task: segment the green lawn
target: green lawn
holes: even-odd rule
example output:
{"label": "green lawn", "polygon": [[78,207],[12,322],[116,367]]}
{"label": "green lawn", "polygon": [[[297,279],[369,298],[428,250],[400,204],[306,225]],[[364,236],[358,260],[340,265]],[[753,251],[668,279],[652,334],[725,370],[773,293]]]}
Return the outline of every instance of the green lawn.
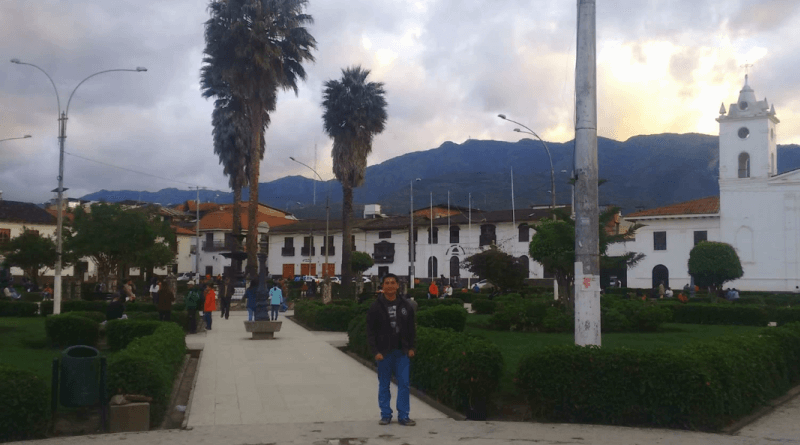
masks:
{"label": "green lawn", "polygon": [[31,371],[45,380],[49,386],[51,379],[52,360],[60,355],[61,349],[50,348],[45,331],[45,321],[43,317],[0,317],[0,364],[7,365],[17,368]]}
{"label": "green lawn", "polygon": [[[512,395],[517,392],[513,384],[513,378],[520,360],[529,351],[534,348],[555,345],[574,344],[574,333],[539,333],[496,331],[479,328],[488,321],[489,315],[469,314],[465,332],[482,337],[498,345],[503,356],[505,369],[500,385],[500,393]],[[603,333],[602,344],[604,348],[627,347],[633,349],[678,348],[693,341],[703,341],[730,334],[750,334],[765,328],[759,327],[709,325],[665,324],[661,331],[654,333]]]}

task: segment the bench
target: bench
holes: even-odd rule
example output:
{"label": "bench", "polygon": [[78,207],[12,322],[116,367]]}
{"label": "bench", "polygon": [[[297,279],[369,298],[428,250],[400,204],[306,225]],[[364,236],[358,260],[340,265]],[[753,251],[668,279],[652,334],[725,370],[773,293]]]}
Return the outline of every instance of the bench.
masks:
{"label": "bench", "polygon": [[262,321],[244,321],[246,331],[252,333],[252,339],[256,340],[267,339],[274,339],[274,333],[280,331],[282,322],[276,321],[260,320]]}

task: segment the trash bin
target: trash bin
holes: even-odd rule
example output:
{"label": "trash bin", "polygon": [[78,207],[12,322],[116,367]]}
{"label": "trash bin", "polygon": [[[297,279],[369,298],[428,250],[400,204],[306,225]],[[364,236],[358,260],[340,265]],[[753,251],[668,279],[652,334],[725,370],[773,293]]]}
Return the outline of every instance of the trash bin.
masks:
{"label": "trash bin", "polygon": [[95,348],[89,346],[79,345],[67,348],[62,353],[60,379],[60,398],[62,406],[71,407],[77,407],[90,406],[98,403],[100,396],[100,381],[101,367],[100,352]]}

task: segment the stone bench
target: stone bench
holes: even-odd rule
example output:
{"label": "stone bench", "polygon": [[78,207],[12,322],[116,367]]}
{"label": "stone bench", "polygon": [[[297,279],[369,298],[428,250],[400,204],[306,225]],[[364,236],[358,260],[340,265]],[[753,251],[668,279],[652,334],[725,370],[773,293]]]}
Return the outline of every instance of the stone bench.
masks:
{"label": "stone bench", "polygon": [[260,320],[262,321],[244,321],[246,331],[252,333],[252,339],[260,340],[261,339],[274,339],[274,333],[280,331],[282,322],[276,321]]}

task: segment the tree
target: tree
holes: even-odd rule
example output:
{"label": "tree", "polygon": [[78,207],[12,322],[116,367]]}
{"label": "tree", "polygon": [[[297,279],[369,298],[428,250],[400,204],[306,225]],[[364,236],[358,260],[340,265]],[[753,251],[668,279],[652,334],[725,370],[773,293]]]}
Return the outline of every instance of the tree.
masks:
{"label": "tree", "polygon": [[[162,267],[174,261],[175,257],[172,248],[176,243],[176,238],[168,223],[158,220],[144,212],[136,210],[124,210],[117,205],[93,204],[89,213],[80,208],[76,210],[71,230],[65,238],[66,248],[78,257],[89,257],[96,263],[100,280],[107,283],[111,275],[116,272],[118,279],[122,280],[126,269],[132,265],[140,267],[151,265],[155,267]],[[165,255],[168,250],[170,255]]]}
{"label": "tree", "polygon": [[717,289],[721,288],[725,282],[743,277],[743,271],[739,257],[733,247],[727,243],[703,241],[694,246],[690,253],[688,264],[689,274],[694,278],[695,284],[702,287],[711,286]]}
{"label": "tree", "polygon": [[374,265],[374,259],[368,253],[356,251],[351,254],[350,262],[351,260],[351,270],[355,273],[356,281],[357,294],[360,295],[363,289],[363,273]]}
{"label": "tree", "polygon": [[23,233],[12,239],[7,243],[0,245],[0,251],[4,252],[6,266],[15,266],[21,268],[28,277],[38,286],[38,280],[40,273],[43,273],[48,268],[54,268],[57,259],[56,246],[53,240],[48,237],[42,237],[37,232],[30,231],[23,227]]}
{"label": "tree", "polygon": [[[249,144],[244,165],[249,185],[248,225],[247,250],[248,254],[247,275],[255,275],[257,270],[258,237],[256,227],[260,162],[263,158],[265,149],[264,131],[270,122],[269,114],[276,110],[278,89],[298,91],[297,78],[304,80],[307,75],[301,63],[314,60],[310,50],[316,48],[316,41],[303,25],[313,23],[312,16],[302,13],[308,0],[212,0],[209,4],[210,19],[205,23],[206,48],[201,71],[201,82],[204,97],[231,98],[229,111],[238,115],[233,121],[236,133],[241,133],[239,142]],[[242,152],[234,155],[241,157]],[[247,125],[241,125],[246,119]]]}
{"label": "tree", "polygon": [[519,259],[502,251],[496,245],[491,245],[489,249],[466,258],[463,264],[464,268],[476,275],[487,280],[501,291],[512,290],[521,288],[524,284],[524,280],[526,276],[526,272],[523,265]]}
{"label": "tree", "polygon": [[[574,306],[572,287],[574,276],[574,265],[575,259],[574,242],[575,224],[568,213],[562,209],[554,209],[556,220],[546,219],[535,226],[536,232],[531,239],[529,250],[532,259],[538,262],[554,275],[559,287],[559,299],[568,307]],[[599,235],[600,259],[601,267],[629,268],[634,266],[644,258],[644,254],[633,252],[629,252],[620,257],[613,258],[607,256],[608,245],[623,241],[634,233],[641,225],[632,225],[626,233],[616,234],[609,234],[605,229],[619,211],[618,207],[610,207],[599,215]]]}
{"label": "tree", "polygon": [[353,206],[353,188],[363,185],[366,169],[367,157],[371,153],[373,137],[384,130],[387,118],[385,92],[382,82],[365,82],[370,71],[358,66],[342,70],[342,80],[329,80],[324,84],[323,99],[323,124],[325,132],[333,139],[333,171],[336,178],[341,182],[343,192],[342,223],[342,294],[349,295],[352,273],[350,260],[352,248],[351,241]]}

